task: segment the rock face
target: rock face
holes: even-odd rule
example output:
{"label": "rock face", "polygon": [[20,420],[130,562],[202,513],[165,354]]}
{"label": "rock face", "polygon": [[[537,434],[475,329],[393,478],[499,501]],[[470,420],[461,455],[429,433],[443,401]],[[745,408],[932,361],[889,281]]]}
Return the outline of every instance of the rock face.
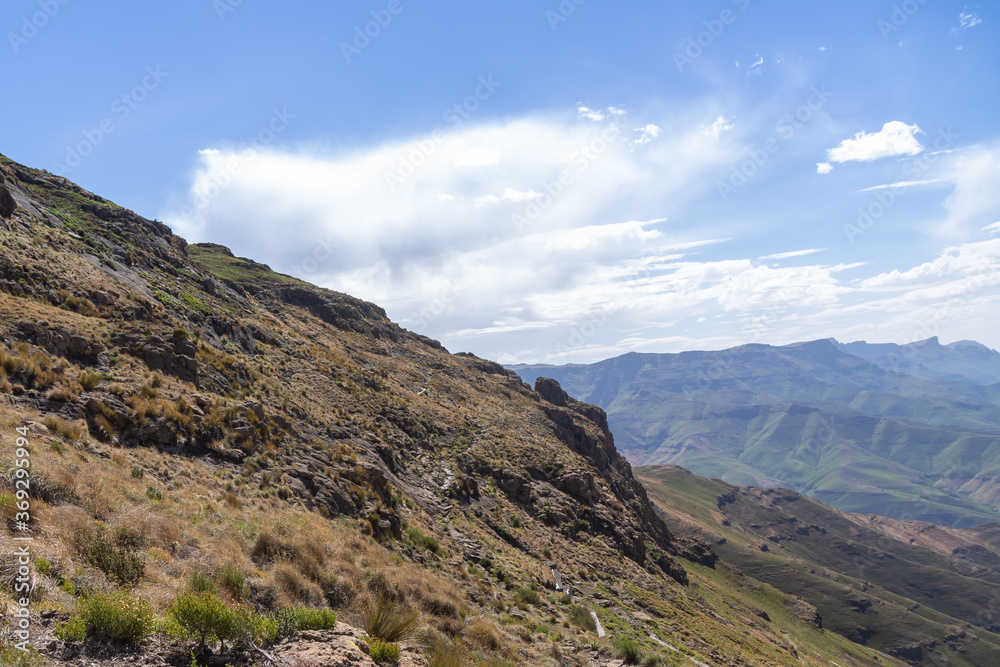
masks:
{"label": "rock face", "polygon": [[[608,426],[606,414],[601,408],[571,399],[554,379],[537,378],[535,389],[549,405],[544,407],[557,436],[572,450],[592,461],[601,478],[618,500],[626,504],[630,511],[628,515],[598,507],[588,514],[589,525],[598,532],[611,536],[625,555],[643,565],[648,560],[644,536],[654,536],[656,546],[672,554],[712,567],[718,559],[709,545],[692,540],[677,540],[653,509],[645,489],[632,475],[631,465],[615,448],[613,436]],[[602,496],[597,481],[593,476],[570,473],[557,480],[557,488],[585,504],[593,504]],[[656,564],[678,582],[687,583],[687,573],[670,556],[663,554],[656,559]]]}
{"label": "rock face", "polygon": [[51,325],[43,321],[38,323],[28,322],[17,323],[17,336],[22,340],[30,342],[43,348],[49,353],[76,360],[91,360],[104,352],[104,347],[99,341],[90,339],[73,333],[61,327]]}
{"label": "rock face", "polygon": [[150,370],[159,371],[198,385],[199,381],[199,365],[195,357],[198,347],[188,339],[175,336],[167,339],[157,335],[144,336],[139,331],[130,331],[117,335],[114,342],[145,361]]}
{"label": "rock face", "polygon": [[13,197],[4,184],[0,181],[0,217],[5,218],[10,218],[13,214],[17,207]]}
{"label": "rock face", "polygon": [[330,292],[323,292],[305,286],[283,288],[277,295],[285,303],[304,307],[325,322],[343,331],[350,331],[396,342],[400,339],[401,333],[400,329],[389,321],[383,309],[375,305],[346,295]]}

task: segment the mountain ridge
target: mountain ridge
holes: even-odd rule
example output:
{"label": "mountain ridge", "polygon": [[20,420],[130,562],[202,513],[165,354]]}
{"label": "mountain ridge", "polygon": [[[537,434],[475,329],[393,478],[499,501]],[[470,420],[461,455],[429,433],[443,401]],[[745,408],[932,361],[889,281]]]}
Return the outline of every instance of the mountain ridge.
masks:
{"label": "mountain ridge", "polygon": [[832,338],[780,346],[752,344],[715,352],[686,352],[670,354],[633,353],[589,365],[549,366],[518,365],[509,367],[530,383],[540,376],[554,377],[573,396],[605,407],[620,448],[634,464],[679,464],[699,474],[742,484],[790,486],[841,509],[858,512],[875,511],[892,516],[925,519],[947,525],[969,525],[998,519],[998,462],[1000,451],[1000,387],[942,378],[921,378],[884,369],[874,362],[846,352]]}

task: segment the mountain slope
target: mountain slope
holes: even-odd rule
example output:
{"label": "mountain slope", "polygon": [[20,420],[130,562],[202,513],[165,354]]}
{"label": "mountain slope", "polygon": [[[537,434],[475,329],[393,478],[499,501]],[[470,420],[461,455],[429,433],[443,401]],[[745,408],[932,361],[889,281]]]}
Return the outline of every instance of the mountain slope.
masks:
{"label": "mountain slope", "polygon": [[[377,306],[284,276],[215,244],[190,245],[165,228],[62,179],[0,158],[0,431],[5,443],[22,427],[31,456],[31,522],[22,527],[16,519],[16,475],[8,469],[0,484],[3,572],[17,564],[13,535],[32,534],[31,644],[62,664],[191,664],[191,645],[169,621],[168,609],[184,588],[216,589],[226,605],[266,616],[297,606],[329,607],[356,626],[379,598],[418,615],[418,633],[403,646],[408,664],[425,664],[425,650],[450,655],[459,664],[613,664],[633,646],[654,664],[770,665],[898,663],[818,629],[788,611],[783,593],[739,576],[701,543],[671,534],[616,448],[603,410],[571,400],[555,383],[539,382],[535,391],[493,361],[449,353],[436,342],[397,327]],[[121,652],[89,624],[87,642],[53,637],[85,597],[119,590],[137,605],[148,602],[164,630]],[[350,645],[352,629],[339,629],[272,648],[286,658],[306,644]],[[246,664],[252,656],[214,642],[211,664]],[[576,595],[555,590],[553,562]],[[603,639],[594,632],[590,611],[609,632]],[[8,612],[18,601],[5,586]],[[0,645],[4,660],[17,649]]]}
{"label": "mountain slope", "polygon": [[718,352],[688,352],[677,354],[629,354],[587,366],[512,366],[528,383],[540,376],[555,378],[572,396],[603,406],[622,451],[634,464],[675,464],[701,475],[717,477],[733,483],[792,487],[845,511],[874,512],[901,518],[916,518],[946,525],[972,525],[1000,519],[1000,385],[984,386],[946,379],[913,377],[892,372],[841,350],[834,341],[824,340],[781,347],[748,345]]}
{"label": "mountain slope", "polygon": [[[1000,596],[1000,551],[983,539],[981,529],[954,530],[924,523],[842,513],[787,489],[740,487],[697,477],[680,468],[654,465],[635,471],[666,518],[681,534],[712,541],[723,559],[738,566],[744,573],[790,594],[801,596],[818,609],[825,628],[918,665],[975,665],[1000,664],[1000,621],[995,602]],[[988,524],[988,531],[993,535],[1000,524]]]}

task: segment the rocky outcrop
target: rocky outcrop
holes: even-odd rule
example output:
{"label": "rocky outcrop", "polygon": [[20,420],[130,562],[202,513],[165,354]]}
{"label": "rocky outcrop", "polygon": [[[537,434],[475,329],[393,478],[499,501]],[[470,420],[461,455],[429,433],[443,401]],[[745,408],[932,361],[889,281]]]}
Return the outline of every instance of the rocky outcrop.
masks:
{"label": "rocky outcrop", "polygon": [[145,361],[150,369],[171,375],[183,381],[191,382],[197,386],[199,381],[199,365],[196,359],[197,345],[185,337],[173,336],[168,339],[157,335],[145,335],[141,330],[130,330],[116,335],[113,340],[115,344]]}
{"label": "rocky outcrop", "polygon": [[367,335],[377,339],[385,339],[396,343],[400,340],[402,331],[396,325],[389,321],[383,309],[375,305],[347,295],[303,285],[283,288],[278,292],[278,297],[286,304],[304,307],[317,317],[338,329]]}
{"label": "rocky outcrop", "polygon": [[[282,664],[295,665],[309,665],[315,667],[376,667],[377,663],[369,656],[369,648],[362,630],[341,622],[332,630],[303,631],[277,645],[271,652]],[[423,667],[429,663],[419,648],[404,644],[401,648],[401,656],[397,664],[401,667]]]}
{"label": "rocky outcrop", "polygon": [[37,322],[19,322],[14,332],[15,337],[43,348],[50,354],[56,355],[79,361],[91,361],[104,352],[104,345],[99,341],[76,334],[58,326],[52,325],[44,321]]}
{"label": "rocky outcrop", "polygon": [[[671,534],[663,520],[655,513],[644,488],[632,475],[631,464],[616,450],[605,412],[599,407],[577,401],[568,396],[556,381],[548,378],[537,378],[535,389],[547,404],[544,409],[558,438],[576,453],[590,460],[616,499],[628,508],[628,512],[608,512],[606,508],[597,508],[587,515],[592,529],[611,536],[625,555],[642,565],[647,563],[645,538],[652,537],[656,546],[672,555],[677,555],[712,567],[718,558],[709,545],[692,540],[681,543]],[[557,488],[582,503],[591,504],[601,498],[597,480],[579,473],[569,473],[556,481]],[[656,564],[676,580],[685,583],[688,578],[682,567],[666,554],[657,557]]]}
{"label": "rocky outcrop", "polygon": [[12,217],[17,207],[16,203],[12,195],[4,183],[0,182],[0,218],[8,219]]}

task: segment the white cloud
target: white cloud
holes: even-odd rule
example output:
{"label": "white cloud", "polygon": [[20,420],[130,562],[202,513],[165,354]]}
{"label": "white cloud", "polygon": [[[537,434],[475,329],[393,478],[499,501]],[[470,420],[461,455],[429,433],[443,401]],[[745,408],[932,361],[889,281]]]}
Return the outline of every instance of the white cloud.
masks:
{"label": "white cloud", "polygon": [[643,127],[635,129],[634,132],[641,133],[639,137],[632,141],[633,146],[645,144],[649,143],[659,137],[661,130],[656,124],[648,124]]}
{"label": "white cloud", "polygon": [[727,122],[724,117],[720,115],[712,124],[711,126],[703,127],[704,133],[717,139],[724,132],[733,129],[735,125]]}
{"label": "white cloud", "polygon": [[1000,143],[989,146],[978,146],[950,155],[950,159],[944,163],[945,177],[955,182],[955,188],[945,201],[945,207],[948,212],[946,227],[947,231],[956,232],[981,226],[984,221],[995,220],[1000,207],[1000,188],[997,188],[997,175],[1000,171]]}
{"label": "white cloud", "polygon": [[585,106],[578,106],[578,113],[581,118],[597,122],[605,120],[608,116],[601,111],[593,110]]}
{"label": "white cloud", "polygon": [[764,63],[764,58],[760,55],[758,53],[753,63],[748,67],[747,72],[748,77],[750,74],[757,75],[761,74]]}
{"label": "white cloud", "polygon": [[978,14],[967,12],[961,12],[959,15],[959,28],[961,29],[974,27],[982,23],[982,18],[977,15]]}
{"label": "white cloud", "polygon": [[[414,314],[437,296],[425,290],[441,276],[463,276],[478,285],[468,298],[483,301],[462,325],[441,317],[434,325],[456,331],[484,318],[494,322],[497,304],[518,304],[583,270],[582,257],[553,264],[541,253],[521,248],[519,239],[559,230],[576,230],[628,219],[657,219],[703,193],[713,193],[710,172],[730,166],[741,155],[738,143],[706,138],[697,120],[689,116],[665,116],[647,119],[662,129],[657,140],[632,153],[628,131],[554,114],[463,126],[436,143],[432,152],[392,189],[386,181],[407,157],[427,148],[426,135],[343,153],[316,149],[289,151],[273,146],[259,149],[251,156],[228,150],[199,156],[187,197],[161,216],[180,234],[192,241],[213,241],[231,245],[237,254],[257,258],[284,272],[379,303],[398,319],[420,319]],[[632,229],[627,238],[605,242],[607,252],[634,253],[642,243],[660,242]],[[503,159],[486,169],[455,169],[455,164],[485,163],[476,157],[478,147],[502,147]],[[515,224],[514,214],[529,220],[526,225]],[[241,166],[235,174],[228,169],[233,159]]]}
{"label": "white cloud", "polygon": [[957,281],[976,276],[985,276],[991,285],[1000,283],[1000,238],[948,247],[933,260],[904,271],[894,270],[859,282],[859,289],[876,291],[927,288]]}
{"label": "white cloud", "polygon": [[883,184],[862,189],[860,192],[867,192],[888,189],[900,189],[925,185],[939,184],[940,183],[946,182],[947,179],[938,178],[938,179],[903,181],[887,184]]}
{"label": "white cloud", "polygon": [[518,191],[511,188],[505,188],[502,200],[518,203],[516,202],[534,201],[544,196],[532,190],[529,190],[525,192]]}
{"label": "white cloud", "polygon": [[454,164],[458,168],[471,168],[492,166],[498,164],[504,155],[498,151],[482,147],[478,147],[459,154],[455,158]]}
{"label": "white cloud", "polygon": [[817,174],[823,174],[823,175],[831,173],[833,169],[833,165],[827,162],[817,163]]}
{"label": "white cloud", "polygon": [[[500,122],[464,125],[440,141],[424,162],[392,190],[385,177],[429,140],[425,135],[348,152],[260,150],[252,157],[227,150],[199,155],[188,196],[199,205],[166,212],[162,217],[189,241],[214,240],[283,271],[376,302],[405,327],[439,338],[447,345],[505,361],[583,361],[633,350],[663,351],[732,345],[750,341],[777,343],[836,335],[889,339],[915,328],[907,318],[934,317],[934,299],[971,294],[955,311],[955,330],[990,343],[1000,297],[981,297],[977,291],[989,274],[974,267],[1000,259],[1000,208],[992,185],[1000,168],[1000,148],[978,148],[942,155],[919,179],[945,179],[956,185],[946,204],[947,217],[998,246],[956,245],[929,263],[879,273],[856,264],[776,262],[819,253],[819,247],[746,258],[746,245],[726,242],[724,229],[692,216],[687,204],[715,199],[714,174],[726,172],[746,154],[735,133],[706,131],[701,110],[686,116],[644,118],[621,129],[616,138],[598,141],[613,119],[598,123],[568,115],[533,116]],[[486,169],[455,169],[456,159],[478,147],[502,147],[503,158]],[[653,124],[660,129],[658,139],[633,152],[628,128]],[[510,216],[538,212],[519,228]],[[241,165],[237,174],[226,171],[233,159]]]}
{"label": "white cloud", "polygon": [[880,158],[904,155],[917,155],[925,149],[913,135],[922,132],[917,125],[909,125],[900,121],[890,121],[879,132],[873,133],[858,132],[853,139],[847,139],[828,151],[828,158],[831,162],[842,163],[850,161],[872,161]]}
{"label": "white cloud", "polygon": [[813,254],[825,251],[825,248],[821,248],[817,249],[807,249],[767,255],[759,257],[760,260],[777,260],[802,256]]}
{"label": "white cloud", "polygon": [[203,149],[198,151],[199,155],[205,156],[210,155],[216,155],[221,152],[217,149]]}

